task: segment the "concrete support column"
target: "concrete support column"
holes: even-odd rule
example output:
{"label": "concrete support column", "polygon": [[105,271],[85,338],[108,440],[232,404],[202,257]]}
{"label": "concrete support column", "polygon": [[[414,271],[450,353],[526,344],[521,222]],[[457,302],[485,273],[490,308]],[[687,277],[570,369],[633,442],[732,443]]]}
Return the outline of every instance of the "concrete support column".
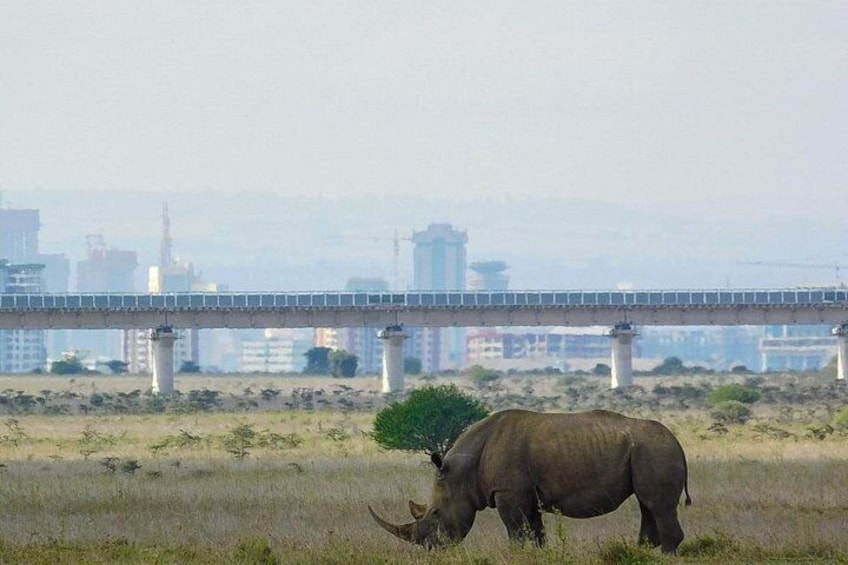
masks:
{"label": "concrete support column", "polygon": [[612,350],[611,381],[610,388],[615,389],[621,387],[632,386],[632,342],[637,333],[629,323],[621,323],[616,325],[608,332],[608,336],[612,339]]}
{"label": "concrete support column", "polygon": [[378,332],[378,336],[383,342],[382,371],[382,393],[401,392],[404,388],[404,373],[403,342],[408,336],[403,333],[402,325],[392,325]]}
{"label": "concrete support column", "polygon": [[171,394],[174,390],[174,345],[177,335],[171,326],[160,326],[150,331],[150,337],[152,348],[152,390],[154,394]]}
{"label": "concrete support column", "polygon": [[832,334],[837,337],[837,380],[844,381],[846,377],[846,371],[848,371],[848,323],[844,323],[832,329]]}

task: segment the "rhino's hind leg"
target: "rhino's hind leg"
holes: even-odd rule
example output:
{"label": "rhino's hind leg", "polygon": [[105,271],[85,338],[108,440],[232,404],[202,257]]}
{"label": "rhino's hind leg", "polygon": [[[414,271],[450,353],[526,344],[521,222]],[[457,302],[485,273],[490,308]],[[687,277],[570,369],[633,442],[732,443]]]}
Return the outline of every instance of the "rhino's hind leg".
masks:
{"label": "rhino's hind leg", "polygon": [[522,541],[533,539],[538,547],[542,547],[545,543],[545,534],[541,511],[535,497],[524,497],[505,492],[497,492],[494,497],[496,507],[502,521],[506,527],[509,538],[515,541]]}
{"label": "rhino's hind leg", "polygon": [[641,523],[638,541],[641,544],[647,544],[653,547],[659,546],[661,543],[659,532],[656,520],[652,512],[640,501],[639,503],[641,514]]}
{"label": "rhino's hind leg", "polygon": [[678,520],[676,507],[673,506],[669,508],[663,508],[655,510],[653,514],[655,518],[663,553],[675,553],[677,549],[684,537],[684,533]]}

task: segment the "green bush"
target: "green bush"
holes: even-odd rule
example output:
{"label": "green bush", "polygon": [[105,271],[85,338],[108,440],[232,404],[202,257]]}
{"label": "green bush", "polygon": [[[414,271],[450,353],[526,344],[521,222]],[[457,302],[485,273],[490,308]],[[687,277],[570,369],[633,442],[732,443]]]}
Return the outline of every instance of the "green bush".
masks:
{"label": "green bush", "polygon": [[475,365],[470,368],[469,379],[478,387],[484,387],[490,384],[493,384],[499,380],[502,376],[500,372],[492,369],[488,369],[479,365]]}
{"label": "green bush", "polygon": [[721,386],[710,392],[707,398],[707,403],[711,406],[715,407],[727,401],[735,401],[746,404],[751,404],[757,401],[760,397],[760,392],[753,387],[739,384],[730,384]]}
{"label": "green bush", "polygon": [[834,418],[833,423],[834,427],[848,430],[848,406],[836,414]]}
{"label": "green bush", "polygon": [[370,436],[384,449],[431,453],[437,452],[444,453],[449,449],[460,434],[470,425],[488,415],[489,411],[483,403],[470,397],[452,385],[428,386],[412,391],[405,401],[394,403],[378,412],[375,418],[373,431]]}
{"label": "green bush", "polygon": [[723,424],[743,424],[749,420],[752,415],[752,411],[745,403],[735,400],[726,400],[715,405],[711,411],[711,417],[716,421]]}

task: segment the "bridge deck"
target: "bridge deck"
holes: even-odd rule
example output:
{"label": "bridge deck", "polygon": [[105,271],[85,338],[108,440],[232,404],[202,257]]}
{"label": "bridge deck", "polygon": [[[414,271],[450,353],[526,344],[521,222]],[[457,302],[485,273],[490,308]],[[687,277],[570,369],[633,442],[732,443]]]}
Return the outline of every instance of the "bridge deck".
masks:
{"label": "bridge deck", "polygon": [[848,288],[805,288],[799,289],[633,290],[563,291],[443,292],[421,291],[399,293],[385,292],[259,292],[131,294],[106,293],[92,294],[0,294],[0,328],[143,328],[166,324],[182,327],[346,327],[391,325],[397,323],[427,326],[550,325],[610,325],[621,322],[649,325],[729,325],[748,324],[841,323],[848,320]]}

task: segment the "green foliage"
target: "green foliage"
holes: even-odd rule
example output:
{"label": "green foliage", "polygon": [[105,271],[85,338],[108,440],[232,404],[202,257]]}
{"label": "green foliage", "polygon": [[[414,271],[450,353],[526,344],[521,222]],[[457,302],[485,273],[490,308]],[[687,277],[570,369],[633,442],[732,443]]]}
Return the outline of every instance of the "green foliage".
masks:
{"label": "green foliage", "polygon": [[751,418],[752,412],[749,406],[737,400],[726,400],[715,405],[710,412],[711,417],[716,421],[722,424],[743,424]]}
{"label": "green foliage", "polygon": [[187,360],[182,362],[178,372],[181,373],[199,373],[201,370],[200,366],[196,363],[189,360]]}
{"label": "green foliage", "polygon": [[444,453],[449,449],[460,434],[470,425],[488,415],[489,411],[484,404],[462,392],[455,385],[429,386],[413,390],[405,401],[394,403],[378,412],[375,418],[373,431],[371,437],[381,446],[386,449],[431,453],[437,452]]}
{"label": "green foliage", "polygon": [[267,540],[262,537],[253,537],[240,540],[235,549],[233,563],[240,565],[278,565],[282,562],[274,553]]}
{"label": "green foliage", "polygon": [[600,547],[599,558],[600,563],[611,565],[650,565],[661,562],[658,554],[649,547],[644,545],[637,545],[622,541],[609,541]]}
{"label": "green foliage", "polygon": [[835,429],[827,423],[823,425],[819,425],[809,426],[805,435],[813,439],[820,440],[824,440],[829,436],[834,433]]}
{"label": "green foliage", "polygon": [[358,366],[358,357],[354,354],[348,352],[344,350],[334,350],[329,353],[328,359],[330,368],[330,372],[333,377],[340,378],[351,378],[355,376]]}
{"label": "green foliage", "polygon": [[142,467],[136,459],[127,459],[120,464],[120,469],[123,473],[128,474],[134,474],[136,470],[140,469]]}
{"label": "green foliage", "polygon": [[598,363],[592,370],[592,374],[598,376],[611,376],[611,368],[608,364]]}
{"label": "green foliage", "polygon": [[479,365],[475,365],[470,368],[469,377],[472,382],[478,387],[484,387],[497,382],[501,378],[502,374],[498,371],[492,369],[488,369]]}
{"label": "green foliage", "polygon": [[69,358],[52,362],[50,366],[50,373],[55,374],[64,375],[81,374],[85,372],[85,369],[79,359],[75,357],[69,357]]}
{"label": "green foliage", "polygon": [[4,444],[14,446],[18,446],[27,436],[17,419],[13,419],[9,418],[4,422],[7,432],[0,436],[0,445]]}
{"label": "green foliage", "polygon": [[734,374],[749,374],[753,372],[744,365],[736,365],[731,368],[730,372]]}
{"label": "green foliage", "polygon": [[658,375],[678,375],[685,374],[687,370],[684,365],[681,359],[677,357],[672,356],[664,359],[662,363],[654,368],[651,372]]}
{"label": "green foliage", "polygon": [[110,360],[105,363],[106,367],[109,369],[112,374],[120,374],[128,372],[128,365],[126,362],[119,360]]}
{"label": "green foliage", "polygon": [[728,401],[735,401],[746,404],[751,404],[760,399],[760,392],[753,387],[739,384],[731,384],[721,386],[711,391],[707,397],[707,404],[714,407],[719,404]]}
{"label": "green foliage", "polygon": [[317,375],[325,375],[330,374],[330,365],[329,356],[332,349],[325,347],[312,347],[304,354],[307,359],[307,364],[303,371],[304,374]]}
{"label": "green foliage", "polygon": [[251,424],[240,424],[232,429],[221,438],[221,443],[225,450],[239,461],[250,455],[250,450],[257,448],[265,448],[281,450],[296,448],[304,443],[303,437],[296,433],[292,433],[283,435],[266,430],[256,431]]}
{"label": "green foliage", "polygon": [[848,406],[836,414],[833,420],[833,425],[838,428],[848,430]]}
{"label": "green foliage", "polygon": [[403,362],[404,368],[404,373],[411,375],[417,375],[421,374],[423,367],[422,361],[420,359],[413,357],[405,357]]}
{"label": "green foliage", "polygon": [[684,541],[678,549],[678,554],[683,557],[696,557],[703,558],[732,553],[738,551],[738,544],[731,539],[721,534],[714,537],[707,535],[697,537],[690,541]]}

